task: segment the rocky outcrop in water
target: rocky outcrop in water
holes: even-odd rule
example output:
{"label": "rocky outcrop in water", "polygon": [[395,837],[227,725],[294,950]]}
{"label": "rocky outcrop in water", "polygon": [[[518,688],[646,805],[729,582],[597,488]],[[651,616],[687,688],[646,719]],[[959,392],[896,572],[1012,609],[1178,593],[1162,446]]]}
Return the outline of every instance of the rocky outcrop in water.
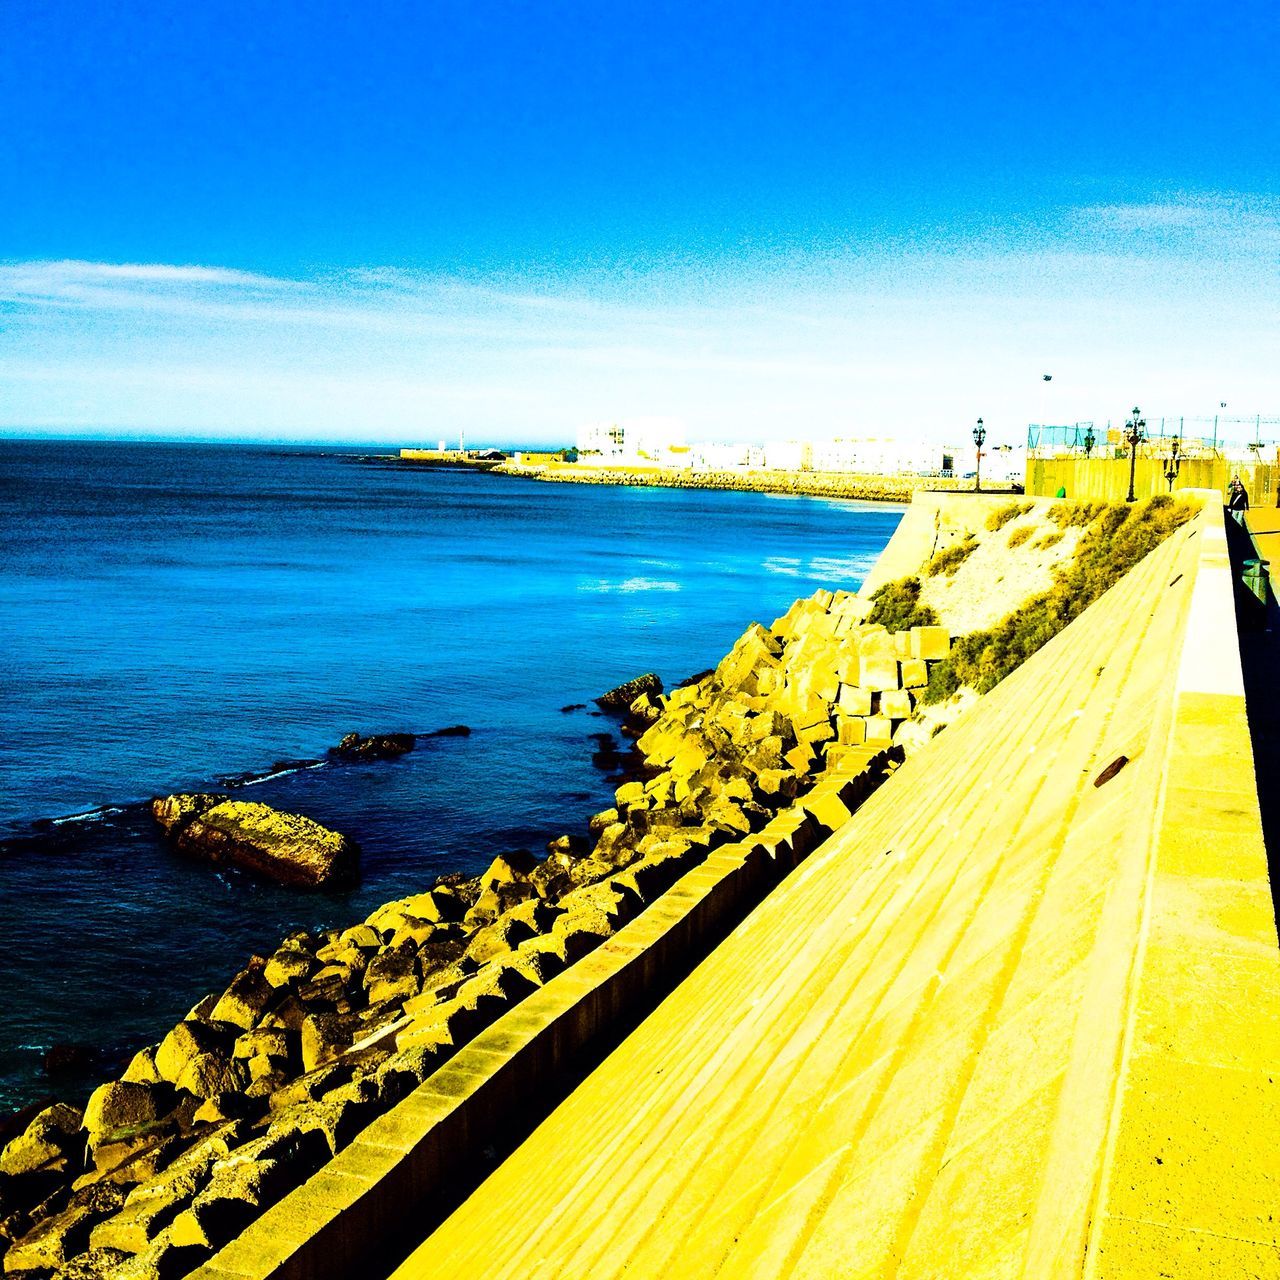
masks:
{"label": "rocky outcrop in water", "polygon": [[661,695],[663,688],[662,680],[654,673],[647,673],[628,681],[606,692],[595,699],[598,706],[604,710],[614,712],[626,712],[635,700],[643,695],[651,697]]}
{"label": "rocky outcrop in water", "polygon": [[469,737],[472,731],[468,725],[459,724],[435,730],[417,736],[423,739],[428,739],[446,737]]}
{"label": "rocky outcrop in water", "polygon": [[284,813],[258,802],[231,801],[213,795],[177,795],[156,799],[152,804],[153,815],[180,852],[212,863],[233,865],[284,884],[307,888],[340,888],[356,883],[359,873],[359,847],[353,840],[300,815]]}
{"label": "rocky outcrop in water", "polygon": [[374,760],[393,759],[412,751],[417,743],[414,734],[402,733],[365,736],[353,732],[344,736],[336,747],[329,749],[330,756],[350,760]]}

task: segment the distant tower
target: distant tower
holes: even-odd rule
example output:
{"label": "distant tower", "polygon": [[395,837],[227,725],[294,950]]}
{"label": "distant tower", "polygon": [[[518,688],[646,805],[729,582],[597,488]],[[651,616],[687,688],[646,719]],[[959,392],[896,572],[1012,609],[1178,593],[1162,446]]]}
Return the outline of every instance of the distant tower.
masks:
{"label": "distant tower", "polygon": [[465,452],[465,432],[460,430],[459,443],[459,452]]}
{"label": "distant tower", "polygon": [[447,447],[447,441],[443,438],[439,440],[439,452],[444,453]]}

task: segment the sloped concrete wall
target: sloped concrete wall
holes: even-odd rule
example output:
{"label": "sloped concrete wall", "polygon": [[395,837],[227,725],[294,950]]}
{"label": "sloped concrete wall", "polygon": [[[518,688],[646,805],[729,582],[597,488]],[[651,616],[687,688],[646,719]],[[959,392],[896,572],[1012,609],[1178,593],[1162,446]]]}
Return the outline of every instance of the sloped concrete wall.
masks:
{"label": "sloped concrete wall", "polygon": [[1280,967],[1240,674],[1221,508],[1212,503],[944,735],[910,761],[729,937],[408,1260],[396,1278],[604,1276],[861,1277],[1182,1277],[1280,1274]]}

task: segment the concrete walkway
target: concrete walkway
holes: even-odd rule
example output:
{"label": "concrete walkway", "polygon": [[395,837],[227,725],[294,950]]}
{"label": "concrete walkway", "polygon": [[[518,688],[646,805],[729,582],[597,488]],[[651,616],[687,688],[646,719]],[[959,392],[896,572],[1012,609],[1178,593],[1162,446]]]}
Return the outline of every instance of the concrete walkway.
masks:
{"label": "concrete walkway", "polygon": [[1221,510],[1212,506],[900,772],[745,921],[402,1266],[396,1277],[817,1277],[1280,1276],[1280,967],[1248,734]]}

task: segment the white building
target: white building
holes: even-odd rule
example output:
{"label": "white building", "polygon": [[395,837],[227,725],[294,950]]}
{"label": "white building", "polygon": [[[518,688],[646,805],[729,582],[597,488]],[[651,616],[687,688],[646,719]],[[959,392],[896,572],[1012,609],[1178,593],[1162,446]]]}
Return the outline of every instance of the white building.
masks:
{"label": "white building", "polygon": [[716,443],[710,442],[692,445],[689,451],[691,466],[697,471],[743,471],[763,468],[765,464],[765,451],[763,446],[743,443]]}
{"label": "white building", "polygon": [[677,419],[659,418],[638,418],[618,422],[590,424],[579,429],[577,436],[577,447],[582,462],[595,463],[689,466],[690,452],[686,446],[684,424]]}
{"label": "white building", "polygon": [[803,471],[812,470],[813,445],[808,441],[791,440],[766,444],[764,451],[765,465],[769,470],[792,471]]}
{"label": "white building", "polygon": [[934,474],[948,469],[955,451],[934,443],[891,436],[838,438],[813,444],[813,470],[821,471],[883,475],[908,474]]}

